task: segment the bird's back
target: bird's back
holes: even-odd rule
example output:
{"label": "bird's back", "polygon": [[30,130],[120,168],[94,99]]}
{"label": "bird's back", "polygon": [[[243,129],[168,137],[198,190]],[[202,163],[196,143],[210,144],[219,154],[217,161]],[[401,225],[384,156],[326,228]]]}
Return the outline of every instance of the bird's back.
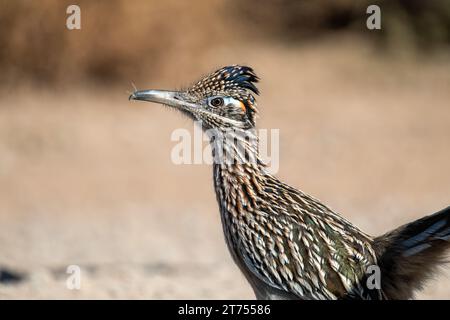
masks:
{"label": "bird's back", "polygon": [[222,221],[227,242],[233,257],[249,280],[258,296],[267,298],[279,295],[286,299],[286,294],[292,298],[303,299],[379,298],[383,297],[380,290],[368,290],[365,283],[367,271],[370,265],[376,265],[377,261],[376,255],[372,247],[372,239],[327,207],[315,199],[283,183],[274,177],[264,172],[257,166],[238,165],[231,167],[216,165],[214,171],[216,192],[221,210]]}

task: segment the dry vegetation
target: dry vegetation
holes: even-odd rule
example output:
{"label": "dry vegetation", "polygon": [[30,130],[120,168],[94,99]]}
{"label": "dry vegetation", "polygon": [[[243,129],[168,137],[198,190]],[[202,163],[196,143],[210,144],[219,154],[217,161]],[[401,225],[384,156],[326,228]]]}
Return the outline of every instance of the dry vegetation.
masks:
{"label": "dry vegetation", "polygon": [[359,36],[376,45],[380,52],[391,50],[418,51],[427,54],[431,49],[447,49],[450,42],[450,3],[446,0],[414,0],[400,1],[382,0],[377,2],[382,8],[383,29],[379,32],[366,32],[366,7],[373,2],[369,0],[352,1],[346,0],[327,1],[275,0],[256,7],[253,1],[230,0],[160,1],[134,0],[131,6],[127,0],[81,0],[76,2],[82,9],[82,31],[68,32],[65,27],[66,7],[73,2],[66,0],[61,1],[47,0],[36,1],[20,0],[15,1],[1,0],[0,5],[0,79],[9,85],[32,81],[42,84],[76,85],[82,80],[108,85],[112,83],[127,85],[131,79],[152,80],[158,79],[169,70],[178,70],[180,65],[188,72],[194,71],[200,65],[206,68],[210,67],[205,57],[219,46],[230,48],[259,41],[273,44],[302,45],[312,40],[319,41],[336,34],[347,33]]}

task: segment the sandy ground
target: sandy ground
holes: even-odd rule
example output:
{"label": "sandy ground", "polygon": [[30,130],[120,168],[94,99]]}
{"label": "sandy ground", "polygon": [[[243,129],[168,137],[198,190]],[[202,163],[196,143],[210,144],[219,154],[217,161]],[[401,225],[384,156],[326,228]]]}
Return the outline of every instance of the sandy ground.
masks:
{"label": "sandy ground", "polygon": [[[175,165],[170,160],[170,152],[175,143],[169,139],[174,128],[186,128],[192,132],[192,123],[180,115],[157,106],[127,102],[126,88],[101,89],[85,86],[59,90],[24,88],[2,89],[0,101],[0,298],[99,298],[166,299],[173,298],[202,299],[253,298],[252,292],[232,262],[224,243],[211,177],[211,167],[207,165]],[[370,234],[377,235],[399,225],[432,213],[450,204],[450,85],[449,60],[444,58],[427,62],[402,57],[382,58],[367,48],[333,43],[296,48],[276,47],[246,47],[233,51],[220,47],[212,51],[209,59],[198,63],[196,69],[200,75],[223,64],[251,62],[262,79],[259,103],[261,114],[259,128],[280,128],[280,178],[319,198]],[[450,299],[450,266],[431,283],[417,298]],[[176,88],[196,79],[180,70],[166,71],[158,83],[137,83],[138,87]],[[68,290],[66,268],[70,265],[81,266],[81,290]]]}

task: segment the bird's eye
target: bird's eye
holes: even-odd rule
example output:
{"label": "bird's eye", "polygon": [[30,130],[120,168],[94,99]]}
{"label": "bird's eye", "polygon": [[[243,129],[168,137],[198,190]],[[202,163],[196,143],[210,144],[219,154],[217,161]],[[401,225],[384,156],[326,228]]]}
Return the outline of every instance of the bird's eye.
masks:
{"label": "bird's eye", "polygon": [[214,107],[218,107],[223,105],[224,104],[224,100],[221,98],[219,97],[217,97],[210,100],[210,105]]}

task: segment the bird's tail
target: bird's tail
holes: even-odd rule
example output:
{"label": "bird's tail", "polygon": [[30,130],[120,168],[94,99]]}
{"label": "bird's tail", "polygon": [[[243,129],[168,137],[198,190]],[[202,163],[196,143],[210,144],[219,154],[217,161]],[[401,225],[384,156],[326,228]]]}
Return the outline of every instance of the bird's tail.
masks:
{"label": "bird's tail", "polygon": [[381,272],[381,288],[388,298],[395,299],[408,299],[413,297],[415,290],[421,289],[423,284],[437,270],[439,266],[446,262],[445,259],[446,250],[450,248],[450,206],[436,213],[402,226],[384,235],[374,239],[374,243],[378,256],[378,261]]}

